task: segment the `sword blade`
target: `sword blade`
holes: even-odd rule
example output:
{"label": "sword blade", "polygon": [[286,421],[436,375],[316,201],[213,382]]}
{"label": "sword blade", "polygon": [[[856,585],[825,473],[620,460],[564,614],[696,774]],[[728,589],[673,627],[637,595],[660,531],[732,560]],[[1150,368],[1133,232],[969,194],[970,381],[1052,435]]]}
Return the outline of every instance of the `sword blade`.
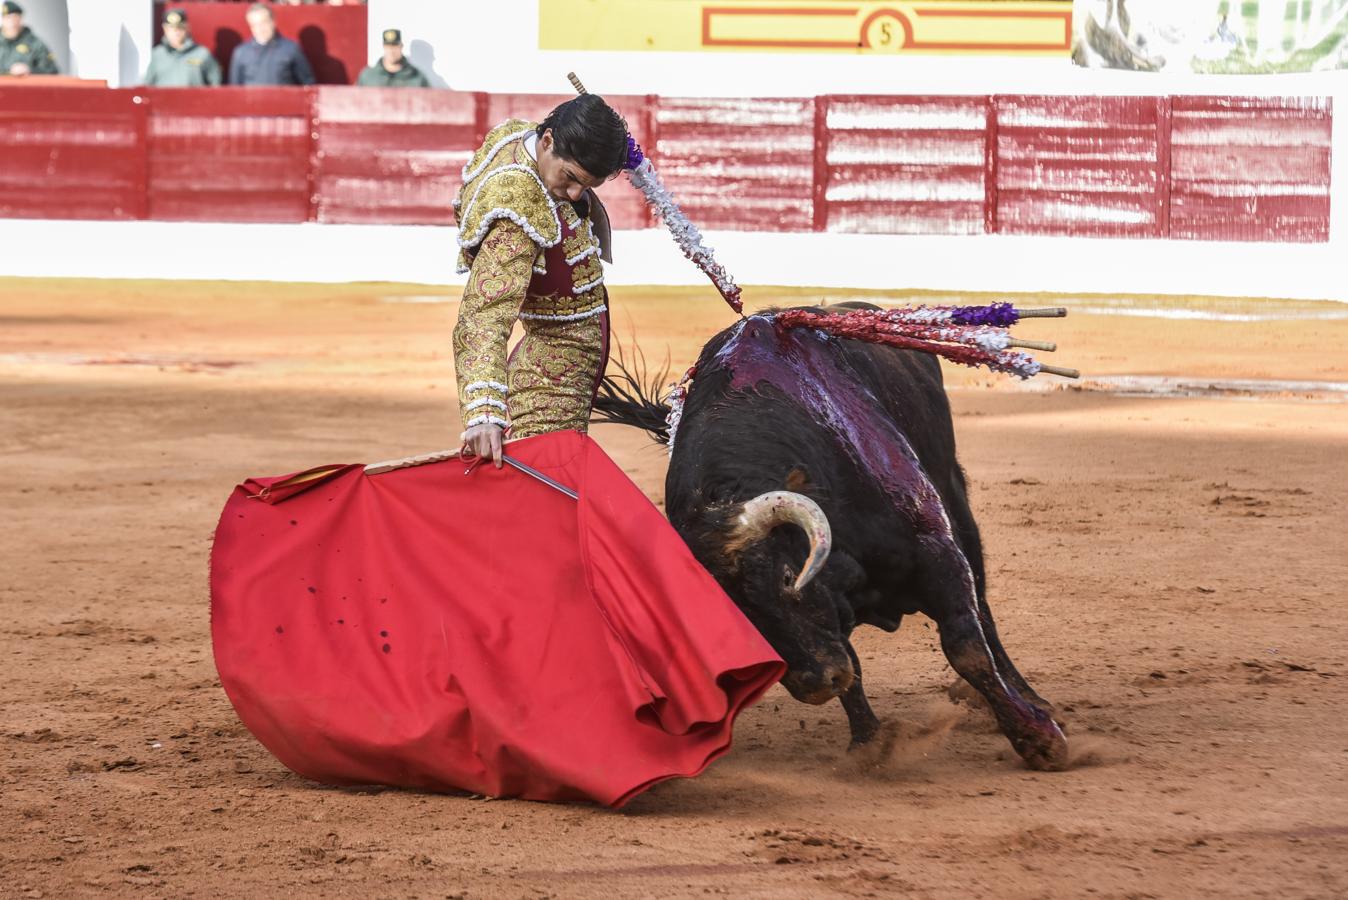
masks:
{"label": "sword blade", "polygon": [[578,501],[579,497],[578,493],[572,489],[563,485],[537,470],[508,455],[502,455],[503,462],[530,476],[573,499]]}

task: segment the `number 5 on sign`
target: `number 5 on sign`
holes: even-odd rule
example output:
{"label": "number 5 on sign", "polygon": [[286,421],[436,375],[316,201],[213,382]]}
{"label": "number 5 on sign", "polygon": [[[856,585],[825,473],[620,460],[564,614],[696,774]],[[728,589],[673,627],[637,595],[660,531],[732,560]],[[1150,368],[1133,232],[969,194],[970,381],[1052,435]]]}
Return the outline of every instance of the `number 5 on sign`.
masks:
{"label": "number 5 on sign", "polygon": [[852,3],[844,6],[815,0],[783,0],[768,5],[752,0],[716,0],[652,3],[647,0],[539,0],[539,49],[584,50],[721,51],[973,54],[1068,54],[1070,49],[1072,4],[1066,0],[1001,0],[992,3],[969,0],[938,0]]}

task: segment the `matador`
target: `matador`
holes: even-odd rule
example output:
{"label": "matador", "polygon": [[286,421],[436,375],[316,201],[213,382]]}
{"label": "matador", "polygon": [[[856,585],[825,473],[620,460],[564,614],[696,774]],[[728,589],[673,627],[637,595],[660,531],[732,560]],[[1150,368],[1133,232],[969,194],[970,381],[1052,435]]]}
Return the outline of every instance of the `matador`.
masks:
{"label": "matador", "polygon": [[[584,94],[559,106],[538,125],[513,119],[494,128],[467,165],[455,208],[459,226],[459,270],[469,274],[453,339],[465,444],[481,457],[493,457],[499,466],[504,430],[514,439],[566,429],[586,431],[592,399],[603,373],[608,351],[608,307],[601,259],[610,259],[608,218],[593,189],[620,172],[627,157],[627,130],[621,118],[598,95]],[[522,323],[525,336],[507,358],[507,343],[516,320]]]}

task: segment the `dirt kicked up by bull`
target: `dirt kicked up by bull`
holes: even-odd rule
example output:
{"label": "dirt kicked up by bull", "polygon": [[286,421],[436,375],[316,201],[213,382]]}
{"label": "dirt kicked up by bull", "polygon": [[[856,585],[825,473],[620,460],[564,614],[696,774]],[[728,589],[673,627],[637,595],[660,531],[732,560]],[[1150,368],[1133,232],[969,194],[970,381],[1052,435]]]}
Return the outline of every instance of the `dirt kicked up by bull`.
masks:
{"label": "dirt kicked up by bull", "polygon": [[923,613],[937,623],[942,648],[951,666],[986,699],[1001,729],[1028,766],[1042,770],[1062,770],[1068,763],[1068,745],[1051,706],[1022,677],[1001,643],[988,603],[981,541],[956,453],[953,424],[938,359],[927,353],[839,338],[816,329],[784,327],[775,311],[749,316],[716,335],[702,349],[675,430],[667,425],[668,403],[652,399],[639,373],[608,378],[595,406],[597,419],[640,426],[672,446],[665,493],[668,517],[696,556],[789,665],[783,684],[796,700],[818,705],[838,697],[849,719],[853,747],[875,739],[881,726],[865,695],[860,662],[849,640],[854,627],[865,624],[894,632],[905,615]]}

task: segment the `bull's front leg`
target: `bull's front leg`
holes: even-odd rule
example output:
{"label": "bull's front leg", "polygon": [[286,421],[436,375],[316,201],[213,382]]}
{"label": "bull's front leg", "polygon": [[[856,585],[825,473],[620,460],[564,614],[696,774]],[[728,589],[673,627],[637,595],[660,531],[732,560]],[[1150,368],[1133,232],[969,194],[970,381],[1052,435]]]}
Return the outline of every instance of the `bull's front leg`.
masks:
{"label": "bull's front leg", "polygon": [[1060,728],[1065,728],[1064,721],[1059,715],[1054,705],[1040,696],[1017,669],[1004,648],[986,600],[980,597],[978,603],[980,625],[993,656],[995,664],[999,672],[1022,697],[1033,705],[1054,718]]}
{"label": "bull's front leg", "polygon": [[850,687],[840,696],[840,701],[848,718],[851,734],[850,750],[870,742],[880,730],[880,723],[870,706],[864,690],[859,659],[849,640],[845,645],[851,660],[855,676]]}
{"label": "bull's front leg", "polygon": [[926,587],[923,611],[937,622],[943,650],[952,667],[987,699],[1001,730],[1030,768],[1059,771],[1068,765],[1067,740],[1050,714],[1027,699],[999,670],[981,620],[971,571],[963,554],[951,543],[929,538],[926,547],[930,554],[923,579]]}

